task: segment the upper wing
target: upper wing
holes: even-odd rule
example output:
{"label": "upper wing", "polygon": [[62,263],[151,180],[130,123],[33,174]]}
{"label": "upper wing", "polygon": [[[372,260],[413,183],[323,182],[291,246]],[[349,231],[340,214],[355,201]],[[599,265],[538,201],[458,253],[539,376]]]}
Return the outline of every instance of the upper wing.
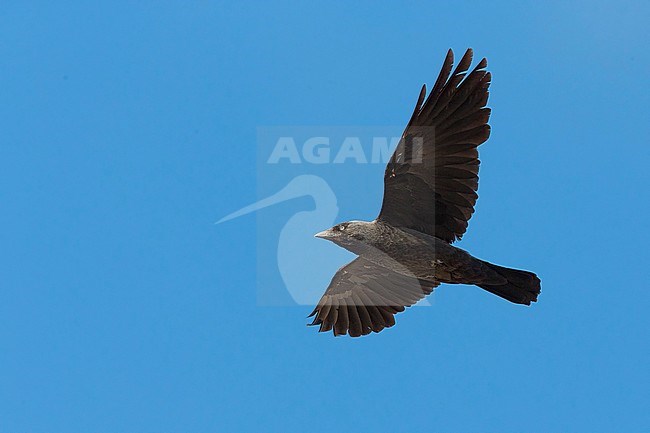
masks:
{"label": "upper wing", "polygon": [[333,331],[335,336],[348,334],[353,337],[380,331],[395,324],[394,315],[431,293],[437,283],[420,281],[414,277],[402,275],[359,257],[338,270],[315,309],[308,317],[316,316],[310,325],[320,325],[319,332]]}
{"label": "upper wing", "polygon": [[472,72],[465,76],[472,61],[473,53],[469,48],[452,74],[453,52],[449,50],[440,74],[431,92],[425,102],[426,87],[423,86],[413,114],[398,146],[387,166],[384,178],[385,187],[383,203],[378,219],[393,225],[411,228],[451,242],[461,238],[466,230],[477,199],[479,161],[477,147],[488,139],[490,132],[488,121],[491,109],[486,108],[491,74],[484,69],[488,66],[486,59],[482,59]]}

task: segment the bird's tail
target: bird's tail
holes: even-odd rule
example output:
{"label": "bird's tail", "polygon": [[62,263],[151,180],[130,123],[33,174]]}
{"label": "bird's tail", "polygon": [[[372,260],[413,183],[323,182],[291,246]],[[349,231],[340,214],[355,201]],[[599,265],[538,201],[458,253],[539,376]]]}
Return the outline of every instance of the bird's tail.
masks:
{"label": "bird's tail", "polygon": [[496,265],[487,262],[483,262],[489,267],[507,280],[506,284],[496,285],[487,285],[479,284],[478,286],[494,294],[514,303],[529,305],[533,302],[537,302],[537,298],[541,291],[541,284],[540,280],[534,273],[526,271],[507,268]]}

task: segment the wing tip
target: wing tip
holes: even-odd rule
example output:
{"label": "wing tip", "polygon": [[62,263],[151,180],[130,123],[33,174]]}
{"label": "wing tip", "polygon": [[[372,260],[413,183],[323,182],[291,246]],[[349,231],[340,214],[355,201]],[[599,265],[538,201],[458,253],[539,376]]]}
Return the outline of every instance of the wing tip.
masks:
{"label": "wing tip", "polygon": [[452,48],[449,48],[446,55],[445,62],[445,63],[449,60],[451,60],[453,62],[454,57],[454,53]]}

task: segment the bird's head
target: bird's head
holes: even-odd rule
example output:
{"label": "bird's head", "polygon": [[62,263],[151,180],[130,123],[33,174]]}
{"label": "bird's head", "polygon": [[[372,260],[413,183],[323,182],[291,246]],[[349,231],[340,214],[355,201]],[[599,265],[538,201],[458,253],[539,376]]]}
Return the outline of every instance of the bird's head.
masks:
{"label": "bird's head", "polygon": [[358,221],[350,221],[338,224],[327,230],[317,233],[315,237],[326,239],[353,252],[359,253],[369,245],[373,245],[374,233],[374,224],[370,222]]}

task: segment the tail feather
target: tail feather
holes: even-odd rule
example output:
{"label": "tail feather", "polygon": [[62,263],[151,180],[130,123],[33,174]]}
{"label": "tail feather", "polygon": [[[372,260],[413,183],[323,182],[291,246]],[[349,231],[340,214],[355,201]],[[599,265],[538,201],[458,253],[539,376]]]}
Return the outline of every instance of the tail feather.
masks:
{"label": "tail feather", "polygon": [[541,281],[534,273],[526,271],[507,268],[485,262],[484,263],[506,279],[507,283],[499,285],[487,285],[479,284],[478,286],[485,290],[514,303],[529,305],[533,302],[537,302],[537,298],[541,291]]}

